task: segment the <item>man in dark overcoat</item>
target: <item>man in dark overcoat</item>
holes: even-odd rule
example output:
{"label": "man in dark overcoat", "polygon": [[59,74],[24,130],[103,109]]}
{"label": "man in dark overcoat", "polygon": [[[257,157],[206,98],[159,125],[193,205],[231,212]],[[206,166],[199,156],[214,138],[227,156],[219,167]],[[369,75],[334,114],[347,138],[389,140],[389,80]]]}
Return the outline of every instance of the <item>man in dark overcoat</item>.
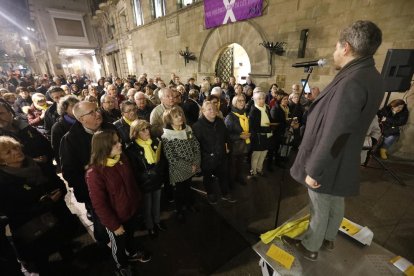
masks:
{"label": "man in dark overcoat", "polygon": [[320,94],[310,107],[304,137],[295,161],[290,171],[293,178],[307,187],[310,200],[310,225],[301,240],[292,239],[283,235],[282,240],[285,244],[293,245],[306,259],[316,261],[318,256],[318,250],[322,247],[329,250],[333,250],[336,236],[344,215],[344,197],[358,195],[360,182],[359,177],[360,153],[367,130],[378,109],[384,94],[381,76],[376,69],[373,57],[382,40],[382,32],[375,24],[369,21],[357,21],[344,29],[341,33],[333,56],[335,68],[339,71],[332,81]]}

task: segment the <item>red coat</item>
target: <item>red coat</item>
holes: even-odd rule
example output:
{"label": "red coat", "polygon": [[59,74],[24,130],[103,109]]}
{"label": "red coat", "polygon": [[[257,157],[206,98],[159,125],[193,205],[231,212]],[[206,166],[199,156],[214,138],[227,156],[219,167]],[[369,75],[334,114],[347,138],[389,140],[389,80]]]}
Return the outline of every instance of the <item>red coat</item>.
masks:
{"label": "red coat", "polygon": [[133,217],[136,213],[138,209],[141,196],[128,160],[122,155],[120,160],[114,167],[93,166],[86,172],[86,181],[88,185],[89,193],[93,207],[102,224],[111,231],[115,231],[117,229],[124,223]]}

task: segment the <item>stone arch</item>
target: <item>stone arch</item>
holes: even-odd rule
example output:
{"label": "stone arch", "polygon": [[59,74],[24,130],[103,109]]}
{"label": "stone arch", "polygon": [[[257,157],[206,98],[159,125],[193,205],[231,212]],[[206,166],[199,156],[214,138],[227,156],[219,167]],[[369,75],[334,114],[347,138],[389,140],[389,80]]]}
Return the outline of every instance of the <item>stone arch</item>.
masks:
{"label": "stone arch", "polygon": [[212,29],[207,36],[202,46],[200,53],[198,67],[198,74],[203,75],[210,76],[214,75],[216,62],[220,54],[225,47],[233,43],[237,43],[243,47],[247,53],[249,57],[251,65],[251,71],[250,75],[255,76],[272,76],[272,69],[269,63],[269,52],[258,44],[266,40],[264,33],[258,25],[250,21],[242,21],[236,23],[224,25],[218,28]]}

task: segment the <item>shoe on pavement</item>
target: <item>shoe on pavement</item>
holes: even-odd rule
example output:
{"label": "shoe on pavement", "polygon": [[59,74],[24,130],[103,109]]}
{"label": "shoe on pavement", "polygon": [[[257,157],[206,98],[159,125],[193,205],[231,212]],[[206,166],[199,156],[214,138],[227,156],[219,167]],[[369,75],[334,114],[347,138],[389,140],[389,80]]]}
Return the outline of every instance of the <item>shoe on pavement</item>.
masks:
{"label": "shoe on pavement", "polygon": [[130,266],[126,266],[128,267],[122,267],[116,270],[115,274],[118,276],[132,276],[133,274]]}
{"label": "shoe on pavement", "polygon": [[312,261],[316,261],[318,257],[318,252],[316,252],[310,251],[305,248],[301,242],[301,240],[291,238],[287,236],[282,236],[281,239],[283,243],[290,246],[294,248],[306,259]]}
{"label": "shoe on pavement", "polygon": [[223,195],[221,199],[225,201],[228,201],[230,203],[234,203],[238,201],[232,197],[234,196],[230,195],[232,194],[228,194],[224,196]]}
{"label": "shoe on pavement", "polygon": [[167,228],[166,224],[162,221],[158,222],[160,223],[155,223],[155,228],[159,231],[166,231],[167,229]]}
{"label": "shoe on pavement", "polygon": [[329,251],[333,251],[335,247],[334,241],[324,240],[322,246],[322,248],[327,250]]}
{"label": "shoe on pavement", "polygon": [[130,256],[128,256],[128,261],[131,262],[135,262],[140,261],[138,262],[144,263],[149,262],[151,259],[151,253],[150,253],[147,251],[142,249],[140,250],[139,250],[134,254]]}

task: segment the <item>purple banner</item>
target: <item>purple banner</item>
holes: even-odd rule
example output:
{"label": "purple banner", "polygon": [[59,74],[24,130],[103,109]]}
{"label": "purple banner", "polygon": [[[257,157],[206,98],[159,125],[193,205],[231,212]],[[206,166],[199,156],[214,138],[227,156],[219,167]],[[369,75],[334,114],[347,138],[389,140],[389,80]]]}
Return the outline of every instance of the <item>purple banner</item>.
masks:
{"label": "purple banner", "polygon": [[262,8],[263,0],[204,0],[205,21],[205,25],[207,29],[233,22],[251,18],[261,16],[262,12]]}

